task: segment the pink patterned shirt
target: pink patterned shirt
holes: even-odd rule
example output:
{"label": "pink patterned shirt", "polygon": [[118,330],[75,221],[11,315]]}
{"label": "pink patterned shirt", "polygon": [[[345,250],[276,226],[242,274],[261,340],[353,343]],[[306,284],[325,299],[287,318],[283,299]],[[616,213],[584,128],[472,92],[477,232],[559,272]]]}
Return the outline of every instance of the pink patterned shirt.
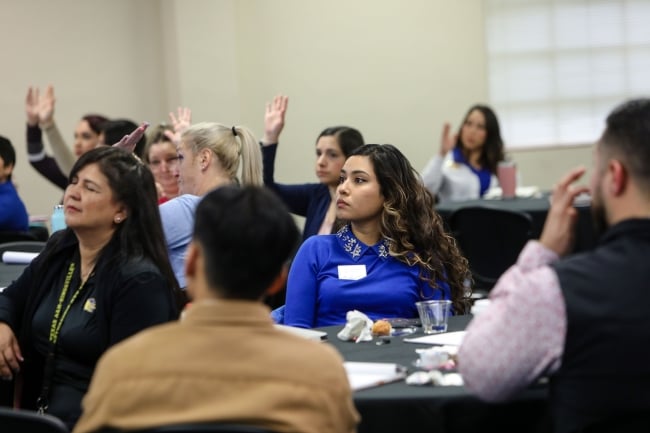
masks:
{"label": "pink patterned shirt", "polygon": [[560,366],[565,340],[567,324],[565,304],[557,275],[548,264],[559,259],[557,255],[536,241],[530,241],[523,250],[517,261],[500,279],[490,294],[490,305],[471,321],[459,352],[459,368],[467,389],[481,398],[490,401],[503,401],[533,382],[542,375],[556,372]]}

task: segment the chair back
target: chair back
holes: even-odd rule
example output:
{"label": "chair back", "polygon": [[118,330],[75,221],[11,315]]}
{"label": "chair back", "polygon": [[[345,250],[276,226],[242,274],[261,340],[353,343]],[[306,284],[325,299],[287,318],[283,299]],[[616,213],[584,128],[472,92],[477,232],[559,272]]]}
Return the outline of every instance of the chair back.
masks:
{"label": "chair back", "polygon": [[250,426],[236,424],[214,423],[188,423],[182,424],[153,427],[144,429],[132,430],[117,429],[112,427],[105,427],[97,433],[273,433],[272,431]]}
{"label": "chair back", "polygon": [[605,418],[575,431],[572,433],[626,433],[647,432],[650,425],[650,411],[646,410],[631,409],[630,411],[626,411]]}
{"label": "chair back", "polygon": [[47,242],[35,241],[18,241],[12,242],[0,243],[0,259],[5,251],[16,251],[21,252],[40,253],[44,248]]}
{"label": "chair back", "polygon": [[8,407],[0,407],[0,430],[4,433],[69,433],[69,431],[62,421],[55,417],[47,414],[41,415],[34,411],[12,409]]}
{"label": "chair back", "polygon": [[0,244],[3,243],[19,241],[36,241],[38,240],[35,234],[30,231],[0,231]]}
{"label": "chair back", "polygon": [[464,207],[453,212],[449,219],[449,227],[458,244],[461,251],[468,260],[471,271],[475,281],[475,290],[488,292],[492,288],[498,279],[509,267],[515,263],[519,254],[532,235],[532,218],[525,212],[495,208],[485,206]]}
{"label": "chair back", "polygon": [[42,225],[30,225],[29,229],[29,233],[38,241],[42,241],[46,242],[49,238],[50,234],[48,229],[46,226]]}

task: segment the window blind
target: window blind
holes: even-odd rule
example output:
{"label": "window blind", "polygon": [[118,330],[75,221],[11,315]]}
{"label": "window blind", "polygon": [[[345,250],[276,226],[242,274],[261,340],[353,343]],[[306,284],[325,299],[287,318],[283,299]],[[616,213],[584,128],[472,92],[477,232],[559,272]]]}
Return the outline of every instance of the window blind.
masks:
{"label": "window blind", "polygon": [[612,108],[626,99],[650,95],[650,0],[485,0],[485,24],[489,98],[499,117],[503,136],[508,148],[519,148],[593,143],[603,130],[605,117]]}

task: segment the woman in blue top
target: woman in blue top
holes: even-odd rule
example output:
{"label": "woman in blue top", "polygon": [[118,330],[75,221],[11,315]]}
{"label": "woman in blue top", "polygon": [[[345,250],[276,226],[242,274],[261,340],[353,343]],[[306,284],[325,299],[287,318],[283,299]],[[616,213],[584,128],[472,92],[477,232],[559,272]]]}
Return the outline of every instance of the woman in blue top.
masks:
{"label": "woman in blue top", "polygon": [[316,145],[316,173],[321,183],[314,183],[287,185],[276,183],[274,177],[274,164],[279,136],[284,126],[284,118],[288,101],[287,96],[277,96],[271,104],[267,104],[265,116],[265,129],[262,141],[263,169],[264,184],[278,194],[292,213],[306,217],[303,233],[303,240],[315,234],[330,234],[335,221],[336,207],[333,199],[338,182],[341,167],[351,152],[364,144],[363,137],[358,130],[345,126],[330,127],[322,131],[318,137]]}
{"label": "woman in blue top", "polygon": [[467,294],[464,288],[464,281],[469,275],[467,261],[459,252],[452,238],[445,233],[440,216],[434,210],[433,196],[425,188],[418,175],[404,155],[395,146],[370,144],[359,148],[347,159],[342,169],[336,195],[337,218],[346,224],[336,234],[310,237],[301,246],[292,264],[288,280],[284,324],[308,328],[344,324],[348,310],[359,310],[373,319],[402,317],[406,318],[417,317],[415,302],[422,299],[452,299],[455,313],[464,313],[467,309]]}
{"label": "woman in blue top", "polygon": [[474,105],[468,111],[458,134],[451,136],[449,123],[444,124],[439,153],[430,160],[422,171],[422,178],[427,188],[442,201],[454,201],[476,199],[481,198],[489,188],[497,186],[496,175],[498,163],[504,158],[502,141],[499,124],[495,113],[490,107],[483,105]]}
{"label": "woman in blue top", "polygon": [[28,214],[24,204],[17,192],[12,181],[12,175],[16,160],[15,150],[11,142],[6,138],[0,135],[0,231],[26,232],[29,227]]}

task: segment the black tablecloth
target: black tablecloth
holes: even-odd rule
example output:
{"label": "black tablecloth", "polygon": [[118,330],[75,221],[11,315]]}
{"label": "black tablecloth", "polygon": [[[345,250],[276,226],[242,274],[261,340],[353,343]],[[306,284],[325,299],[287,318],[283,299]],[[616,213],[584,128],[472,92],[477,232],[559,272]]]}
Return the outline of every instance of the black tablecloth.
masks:
{"label": "black tablecloth", "polygon": [[[549,198],[549,194],[545,193],[541,197],[527,198],[501,199],[488,200],[482,199],[453,202],[446,202],[436,205],[436,210],[447,224],[450,217],[454,211],[464,207],[477,206],[487,207],[526,212],[531,216],[533,225],[532,236],[533,239],[538,239],[542,231],[550,205]],[[590,249],[596,245],[597,239],[593,226],[590,207],[588,206],[575,206],[578,213],[578,219],[576,227],[576,237],[575,241],[574,252],[578,252]]]}
{"label": "black tablecloth", "polygon": [[[504,404],[491,404],[485,403],[472,396],[462,387],[410,386],[401,381],[355,392],[354,396],[355,404],[362,417],[358,433],[379,432],[408,432],[421,430],[428,432],[541,432],[550,430],[546,403],[547,389],[543,387],[532,387],[521,394],[514,401]],[[418,327],[418,333],[407,337],[390,337],[390,343],[378,346],[373,342],[355,343],[341,341],[335,336],[342,326],[320,328],[328,333],[328,343],[334,346],[342,355],[346,361],[375,362],[388,362],[401,364],[409,368],[409,373],[418,370],[411,364],[417,359],[416,348],[428,347],[424,345],[403,342],[404,338],[422,335]],[[461,330],[465,328],[471,316],[450,317],[449,331]]]}

